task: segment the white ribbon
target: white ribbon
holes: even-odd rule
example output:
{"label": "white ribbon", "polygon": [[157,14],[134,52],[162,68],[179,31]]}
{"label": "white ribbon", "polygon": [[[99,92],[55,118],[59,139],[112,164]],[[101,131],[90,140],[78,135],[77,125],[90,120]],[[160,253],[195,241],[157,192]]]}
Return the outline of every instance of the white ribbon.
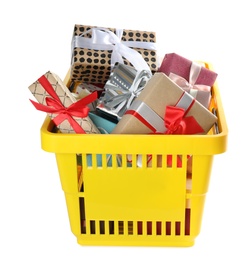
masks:
{"label": "white ribbon", "polygon": [[[116,34],[105,28],[96,27],[90,29],[78,36],[74,36],[72,40],[72,55],[74,48],[82,48],[98,50],[112,50],[111,61],[111,67],[113,67],[117,61],[124,64],[123,57],[127,59],[134,67],[137,71],[146,70],[150,70],[148,65],[140,53],[131,48],[139,48],[151,50],[156,50],[155,43],[151,42],[127,41],[121,41],[123,33],[123,29],[116,29]],[[89,38],[83,37],[85,35],[91,33],[93,37]]]}

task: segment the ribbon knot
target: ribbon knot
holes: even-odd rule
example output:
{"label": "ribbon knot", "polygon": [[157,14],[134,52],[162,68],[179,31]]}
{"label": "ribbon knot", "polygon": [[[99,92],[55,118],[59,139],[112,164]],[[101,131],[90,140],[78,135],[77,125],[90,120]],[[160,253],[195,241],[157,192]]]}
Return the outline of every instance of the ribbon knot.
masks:
{"label": "ribbon knot", "polygon": [[131,105],[131,104],[135,98],[139,95],[144,88],[146,84],[146,83],[151,77],[150,71],[141,71],[136,73],[136,75],[134,80],[130,88],[126,90],[120,87],[115,86],[115,85],[108,81],[106,85],[105,86],[106,91],[108,92],[112,91],[112,94],[103,96],[103,100],[101,101],[105,106],[107,108],[117,113],[118,117],[121,118],[125,112]]}
{"label": "ribbon knot", "polygon": [[169,134],[178,133],[182,133],[184,130],[186,126],[184,123],[184,121],[178,120],[177,121],[171,122],[168,124],[167,125],[166,123],[167,129],[166,133]]}
{"label": "ribbon knot", "polygon": [[67,107],[65,107],[61,101],[50,83],[44,75],[38,79],[38,80],[43,87],[50,96],[51,97],[46,97],[45,101],[46,105],[35,102],[30,100],[37,110],[38,110],[56,115],[53,119],[54,123],[57,125],[61,124],[64,120],[68,120],[68,121],[76,133],[86,133],[79,124],[73,117],[83,118],[87,117],[90,109],[86,106],[97,99],[97,92],[94,92],[84,98],[83,98]]}
{"label": "ribbon knot", "polygon": [[49,108],[50,106],[53,111],[53,113],[64,114],[71,117],[72,116],[79,117],[83,118],[87,116],[90,110],[86,105],[84,101],[84,106],[82,101],[82,106],[79,106],[77,102],[75,103],[74,103],[68,107],[66,107],[60,102],[56,99],[51,99],[53,98],[46,97],[46,103]]}
{"label": "ribbon knot", "polygon": [[185,117],[184,118],[185,112],[186,111],[182,108],[173,106],[166,106],[166,111],[164,120],[166,129],[166,134],[199,134],[204,132],[203,128],[200,126],[193,116]]}
{"label": "ribbon knot", "polygon": [[201,71],[202,66],[199,64],[195,62],[192,62],[190,70],[189,79],[188,81],[184,78],[176,74],[171,72],[169,75],[169,78],[173,80],[177,85],[181,87],[185,90],[194,90],[192,89],[204,91],[209,91],[211,90],[211,86],[206,85],[202,84],[196,84],[196,82],[198,78]]}

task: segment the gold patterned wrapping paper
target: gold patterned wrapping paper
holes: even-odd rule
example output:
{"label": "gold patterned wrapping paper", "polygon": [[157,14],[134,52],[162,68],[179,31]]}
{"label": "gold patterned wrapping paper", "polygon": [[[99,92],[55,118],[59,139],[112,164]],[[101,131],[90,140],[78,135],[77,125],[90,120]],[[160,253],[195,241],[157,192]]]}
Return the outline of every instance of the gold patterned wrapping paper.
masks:
{"label": "gold patterned wrapping paper", "polygon": [[[52,87],[59,99],[63,106],[67,108],[71,105],[76,102],[76,100],[65,84],[63,82],[55,73],[48,71],[41,78],[44,76],[48,81]],[[34,83],[29,86],[29,89],[38,102],[43,105],[47,105],[46,98],[51,98],[50,94],[45,90],[38,78]],[[73,116],[73,118],[83,130],[86,134],[95,134],[100,133],[98,129],[94,124],[91,119],[87,116],[83,118],[79,117]],[[60,132],[65,133],[75,133],[75,131],[71,125],[68,120],[65,120],[58,125],[56,125]],[[59,115],[55,113],[48,113],[48,114],[52,120]]]}

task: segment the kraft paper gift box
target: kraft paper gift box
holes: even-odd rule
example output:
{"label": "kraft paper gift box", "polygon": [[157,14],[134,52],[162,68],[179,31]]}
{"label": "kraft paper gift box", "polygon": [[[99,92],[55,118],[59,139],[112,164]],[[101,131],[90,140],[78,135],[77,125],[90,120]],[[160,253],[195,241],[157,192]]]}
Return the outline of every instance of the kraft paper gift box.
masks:
{"label": "kraft paper gift box", "polygon": [[217,73],[207,68],[203,64],[199,62],[195,62],[188,59],[175,53],[170,53],[165,55],[163,59],[160,67],[157,72],[163,72],[168,76],[186,91],[194,97],[203,105],[208,108],[210,103],[211,93],[212,86],[213,86],[218,75]]}
{"label": "kraft paper gift box", "polygon": [[125,29],[104,28],[95,26],[82,25],[76,24],[74,28],[74,34],[73,32],[71,51],[72,55],[71,60],[71,80],[76,81],[105,84],[109,77],[112,67],[118,62],[134,66],[137,70],[141,70],[145,68],[151,70],[152,73],[156,72],[158,68],[157,54],[155,45],[156,41],[156,32]]}
{"label": "kraft paper gift box", "polygon": [[32,84],[29,87],[29,89],[38,102],[38,103],[31,100],[32,104],[39,110],[47,113],[53,121],[57,127],[60,132],[65,133],[77,133],[96,134],[101,132],[98,129],[94,124],[88,115],[89,109],[88,105],[96,99],[97,97],[96,93],[92,93],[92,94],[78,101],[75,98],[67,87],[59,77],[54,73],[48,71]]}
{"label": "kraft paper gift box", "polygon": [[[183,134],[206,134],[211,128],[217,120],[217,117],[169,78],[168,76],[159,72],[154,74],[140,94],[134,101],[111,133],[114,134],[150,134],[154,133]],[[183,116],[182,120],[187,120],[185,125],[192,127],[194,123],[196,129],[192,130],[189,132],[179,132],[177,127],[177,132],[171,132],[171,127],[167,128],[165,125],[164,118],[168,110],[170,114],[169,108],[174,110],[183,112]],[[173,121],[168,124],[171,125],[175,125]],[[188,124],[188,120],[192,120],[190,124]]]}

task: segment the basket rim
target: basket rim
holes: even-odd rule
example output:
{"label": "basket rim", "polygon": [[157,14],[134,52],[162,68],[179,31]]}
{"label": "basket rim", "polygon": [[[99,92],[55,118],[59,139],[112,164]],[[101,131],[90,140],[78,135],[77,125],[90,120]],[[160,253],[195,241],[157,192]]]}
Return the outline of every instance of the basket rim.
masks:
{"label": "basket rim", "polygon": [[[42,149],[49,152],[58,153],[107,153],[107,146],[110,153],[131,153],[135,148],[136,153],[150,153],[156,150],[156,153],[186,154],[209,155],[224,153],[227,148],[227,143],[228,129],[217,81],[212,88],[213,92],[212,104],[211,106],[217,109],[218,125],[221,133],[214,134],[214,129],[212,128],[207,135],[150,135],[118,134],[113,135],[101,134],[94,134],[54,133],[51,131],[55,125],[47,114],[40,130],[41,134],[41,145]],[[70,69],[69,69],[65,78],[64,81],[67,86],[70,84]],[[209,63],[204,63],[206,67],[212,69],[212,65]],[[118,142],[119,146],[112,144],[117,144]],[[139,145],[145,143],[147,145]]]}

